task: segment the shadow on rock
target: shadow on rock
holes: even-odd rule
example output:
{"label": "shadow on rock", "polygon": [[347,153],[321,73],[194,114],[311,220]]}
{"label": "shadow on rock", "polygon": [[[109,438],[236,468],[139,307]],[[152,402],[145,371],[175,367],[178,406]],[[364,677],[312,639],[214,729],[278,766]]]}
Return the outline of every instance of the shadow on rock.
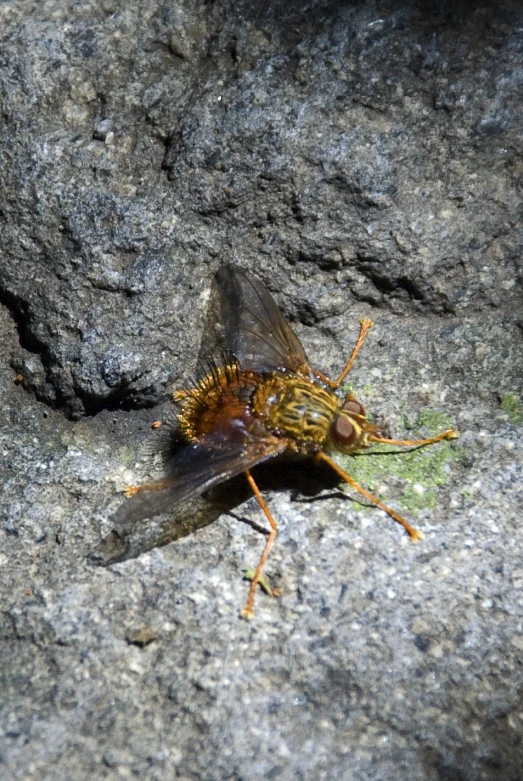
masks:
{"label": "shadow on rock", "polygon": [[[164,515],[122,527],[115,527],[88,555],[89,562],[98,566],[107,566],[134,558],[147,551],[169,544],[211,524],[223,514],[232,512],[250,498],[252,494],[244,478],[239,476],[213,489],[203,496],[196,497],[176,508],[175,512],[168,517]],[[260,466],[253,470],[257,483],[262,491],[281,491],[291,489],[295,495],[313,499],[325,489],[334,489],[338,484],[338,479],[332,470],[305,460],[292,460],[283,458],[278,461],[279,468],[275,468],[275,462]],[[259,531],[264,532],[261,516],[259,525],[251,523]]]}

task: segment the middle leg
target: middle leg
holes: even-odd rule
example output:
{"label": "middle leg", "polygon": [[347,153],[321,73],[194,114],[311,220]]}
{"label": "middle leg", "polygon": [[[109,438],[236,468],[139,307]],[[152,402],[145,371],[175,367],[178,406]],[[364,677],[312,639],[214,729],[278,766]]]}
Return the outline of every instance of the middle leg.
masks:
{"label": "middle leg", "polygon": [[270,525],[271,529],[264,549],[252,578],[248,597],[246,605],[240,614],[242,618],[248,619],[252,619],[254,615],[254,600],[257,586],[260,580],[263,568],[267,560],[275,538],[277,533],[277,525],[256,483],[252,477],[250,471],[246,469],[245,473],[247,480],[256,498]]}
{"label": "middle leg", "polygon": [[369,500],[387,513],[391,518],[405,529],[414,543],[418,542],[423,537],[423,533],[417,530],[409,524],[397,513],[382,502],[376,497],[360,485],[330,458],[325,453],[321,452],[316,455],[316,459],[325,461],[340,477],[352,487],[358,491]]}

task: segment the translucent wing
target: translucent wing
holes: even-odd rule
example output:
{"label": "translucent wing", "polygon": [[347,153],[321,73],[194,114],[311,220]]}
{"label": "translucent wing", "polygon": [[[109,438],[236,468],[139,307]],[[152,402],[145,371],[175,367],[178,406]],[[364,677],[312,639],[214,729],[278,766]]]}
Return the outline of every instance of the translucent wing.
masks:
{"label": "translucent wing", "polygon": [[[212,523],[222,514],[236,507],[235,503],[221,498],[228,495],[223,486],[218,486],[219,495],[215,496],[212,490],[212,500],[207,494],[189,499],[172,510],[169,514],[140,523],[126,524],[124,528],[113,528],[88,554],[88,558],[91,563],[100,566],[107,566],[139,556],[143,553],[187,536]],[[238,495],[241,502],[245,498],[242,492],[248,487],[246,482],[238,485]]]}
{"label": "translucent wing", "polygon": [[219,429],[186,446],[174,457],[169,466],[168,476],[153,490],[149,490],[145,487],[130,499],[122,504],[112,518],[116,530],[125,534],[127,528],[132,529],[137,522],[173,510],[179,505],[250,468],[283,452],[286,448],[286,443],[268,434],[264,436],[256,436],[250,433],[241,419],[234,419],[224,423]]}
{"label": "translucent wing", "polygon": [[277,370],[287,370],[309,375],[308,361],[303,346],[283,317],[275,302],[263,284],[248,272],[237,266],[224,266],[215,274],[220,298],[221,319],[225,332],[226,346],[237,358],[242,368],[260,373]]}

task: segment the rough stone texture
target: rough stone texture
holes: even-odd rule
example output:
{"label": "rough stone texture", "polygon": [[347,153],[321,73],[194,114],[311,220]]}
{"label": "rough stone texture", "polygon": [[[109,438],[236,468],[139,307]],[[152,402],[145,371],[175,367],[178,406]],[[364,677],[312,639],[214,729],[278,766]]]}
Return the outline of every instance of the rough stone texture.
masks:
{"label": "rough stone texture", "polygon": [[[518,2],[230,2],[16,0],[0,4],[0,297],[2,469],[0,776],[10,779],[291,779],[519,781],[523,764],[523,609],[521,401],[522,375],[521,222],[523,10]],[[350,350],[362,314],[377,321],[350,379],[376,417],[396,434],[426,433],[426,412],[461,428],[462,438],[436,463],[428,451],[414,476],[390,459],[390,475],[372,477],[374,491],[400,510],[409,490],[421,498],[404,512],[427,535],[415,548],[384,515],[342,500],[331,484],[325,495],[294,495],[314,476],[277,475],[285,486],[264,482],[281,530],[266,573],[284,594],[278,602],[259,593],[254,623],[237,620],[247,590],[240,569],[255,562],[264,541],[254,529],[227,516],[176,543],[106,569],[90,566],[86,556],[107,532],[124,483],[144,477],[151,422],[165,414],[167,392],[190,376],[196,360],[210,279],[221,262],[232,259],[256,271],[271,287],[318,368],[335,375]],[[255,503],[242,504],[239,487],[236,514],[260,522]]]}

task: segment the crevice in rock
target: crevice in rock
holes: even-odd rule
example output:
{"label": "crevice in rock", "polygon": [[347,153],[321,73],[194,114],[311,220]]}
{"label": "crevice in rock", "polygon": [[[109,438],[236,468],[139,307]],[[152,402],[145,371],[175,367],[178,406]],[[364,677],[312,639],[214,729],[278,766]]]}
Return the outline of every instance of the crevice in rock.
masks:
{"label": "crevice in rock", "polygon": [[41,355],[46,349],[45,345],[38,340],[27,327],[27,321],[29,309],[28,303],[5,288],[0,287],[0,305],[4,306],[8,311],[15,325],[18,335],[20,346],[25,350],[31,353]]}
{"label": "crevice in rock", "polygon": [[[144,408],[153,408],[164,398],[155,393],[152,387],[136,391],[131,387],[117,388],[108,395],[103,397],[90,394],[77,385],[74,389],[74,396],[66,396],[50,375],[49,367],[54,363],[46,345],[36,338],[28,326],[29,308],[28,303],[4,288],[0,288],[0,304],[7,309],[17,331],[20,350],[12,355],[10,364],[14,371],[22,375],[21,385],[40,402],[72,419],[78,419],[84,416],[92,417],[104,411],[110,412],[120,410],[129,411]],[[36,364],[34,368],[29,369],[32,355]]]}

